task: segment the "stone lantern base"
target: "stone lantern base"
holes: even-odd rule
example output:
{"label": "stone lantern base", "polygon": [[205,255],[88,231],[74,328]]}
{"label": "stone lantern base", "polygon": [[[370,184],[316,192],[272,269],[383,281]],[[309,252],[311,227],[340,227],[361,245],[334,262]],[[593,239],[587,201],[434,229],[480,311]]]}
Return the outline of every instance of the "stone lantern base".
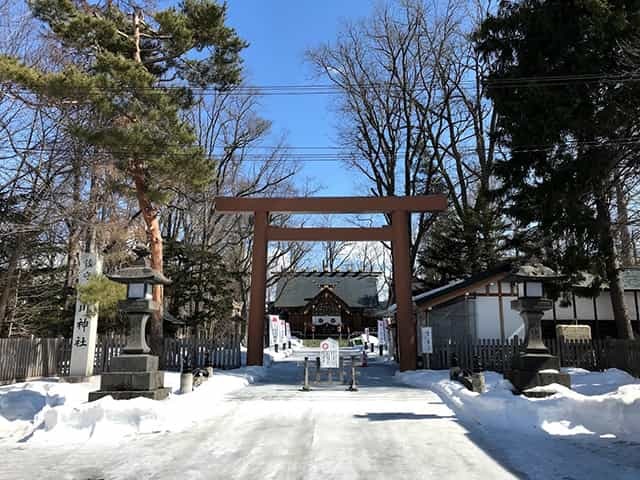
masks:
{"label": "stone lantern base", "polygon": [[93,401],[106,396],[111,396],[118,401],[138,397],[143,397],[155,400],[162,400],[168,397],[170,389],[164,387],[164,372],[158,370],[158,356],[144,354],[124,354],[111,359],[111,372],[102,374],[100,390],[89,393],[89,401]]}
{"label": "stone lantern base", "polygon": [[544,386],[556,383],[571,388],[570,377],[568,374],[560,372],[560,363],[558,358],[547,353],[526,353],[513,359],[511,370],[505,372],[504,377],[510,381],[517,392],[532,397],[541,397],[551,395],[545,392],[528,392],[528,390],[537,387]]}

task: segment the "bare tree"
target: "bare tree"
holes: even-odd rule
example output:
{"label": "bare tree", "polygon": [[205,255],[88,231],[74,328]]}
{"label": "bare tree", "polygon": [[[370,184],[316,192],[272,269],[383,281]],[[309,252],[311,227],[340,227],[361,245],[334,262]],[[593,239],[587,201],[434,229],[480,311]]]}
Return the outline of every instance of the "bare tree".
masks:
{"label": "bare tree", "polygon": [[[343,121],[340,137],[342,145],[351,156],[349,163],[367,181],[369,192],[375,195],[419,195],[446,189],[450,198],[452,211],[468,228],[479,230],[493,224],[477,218],[490,211],[488,196],[496,148],[492,135],[496,117],[485,98],[481,81],[485,67],[476,53],[470,36],[477,21],[483,17],[489,7],[486,2],[405,0],[390,3],[377,9],[371,17],[361,22],[344,26],[337,41],[309,51],[307,56],[318,72],[329,80],[343,92],[338,105]],[[411,256],[413,264],[434,218],[430,215],[421,215],[413,222]],[[494,236],[479,232],[470,235],[475,241],[485,237],[494,241]]]}

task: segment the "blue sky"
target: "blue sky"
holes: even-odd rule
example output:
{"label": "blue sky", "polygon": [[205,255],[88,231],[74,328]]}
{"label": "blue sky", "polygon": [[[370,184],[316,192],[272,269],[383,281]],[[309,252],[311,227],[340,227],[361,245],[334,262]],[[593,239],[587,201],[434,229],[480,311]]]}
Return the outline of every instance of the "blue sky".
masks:
{"label": "blue sky", "polygon": [[[327,79],[314,77],[312,68],[304,59],[305,50],[336,39],[341,23],[347,20],[353,20],[367,16],[376,2],[368,0],[324,0],[320,1],[288,0],[228,0],[228,23],[251,45],[243,52],[246,82],[252,85],[280,85],[327,84]],[[294,147],[318,147],[335,146],[336,117],[330,106],[335,98],[329,95],[276,95],[263,97],[261,115],[272,122],[274,138],[278,138],[285,132],[288,145]],[[339,162],[305,162],[301,177],[310,177],[323,188],[317,195],[352,195],[358,193],[357,188],[360,178],[356,173],[348,170]]]}

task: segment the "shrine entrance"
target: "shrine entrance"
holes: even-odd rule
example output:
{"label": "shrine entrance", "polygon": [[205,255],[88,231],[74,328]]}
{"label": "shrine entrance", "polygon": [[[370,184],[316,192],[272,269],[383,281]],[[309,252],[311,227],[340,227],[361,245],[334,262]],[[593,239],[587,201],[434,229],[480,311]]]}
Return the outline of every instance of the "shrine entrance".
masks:
{"label": "shrine entrance", "polygon": [[[417,357],[416,326],[412,308],[410,250],[410,213],[415,212],[441,212],[447,208],[447,200],[445,194],[404,197],[342,197],[290,198],[254,198],[222,197],[216,198],[216,210],[223,213],[254,213],[254,230],[248,330],[247,365],[263,365],[263,336],[265,312],[267,261],[267,245],[269,241],[390,241],[392,246],[393,280],[396,303],[396,316],[400,370],[415,370]],[[391,225],[382,227],[284,228],[269,225],[269,213],[322,214],[388,214],[391,218]]]}

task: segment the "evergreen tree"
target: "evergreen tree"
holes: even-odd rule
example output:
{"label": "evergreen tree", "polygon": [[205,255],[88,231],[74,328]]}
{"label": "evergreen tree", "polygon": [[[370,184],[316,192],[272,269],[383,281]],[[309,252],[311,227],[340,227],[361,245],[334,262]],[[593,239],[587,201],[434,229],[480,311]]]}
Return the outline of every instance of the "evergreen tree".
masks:
{"label": "evergreen tree", "polygon": [[445,215],[439,216],[431,230],[419,257],[419,264],[421,273],[429,286],[436,286],[492,268],[499,264],[504,253],[505,239],[505,224],[500,210],[496,208],[477,211],[470,208],[465,211],[465,218],[461,219],[452,209]]}
{"label": "evergreen tree", "polygon": [[[179,6],[148,14],[141,9],[109,0],[102,3],[83,0],[31,0],[29,4],[34,14],[58,40],[73,61],[60,70],[46,71],[25,64],[16,58],[0,55],[0,80],[31,92],[42,98],[90,109],[100,121],[89,128],[84,124],[76,124],[74,133],[78,138],[107,152],[113,160],[113,166],[122,172],[123,189],[130,189],[136,198],[147,229],[153,269],[163,270],[163,251],[158,208],[175,190],[185,186],[196,188],[206,184],[213,173],[210,163],[196,143],[194,132],[180,114],[193,105],[194,89],[214,85],[222,89],[240,81],[240,52],[246,45],[231,28],[225,26],[226,7],[211,0],[184,0]],[[160,312],[153,318],[150,328],[152,349],[158,354],[162,347],[162,317]],[[154,289],[154,299],[162,306],[162,288]]]}
{"label": "evergreen tree", "polygon": [[220,326],[228,327],[232,306],[232,279],[225,266],[220,256],[206,249],[176,241],[168,241],[166,247],[166,272],[172,278],[173,282],[167,289],[169,312],[186,323],[195,332],[203,333],[208,338],[212,338],[217,333],[228,333],[220,331]]}
{"label": "evergreen tree", "polygon": [[487,18],[478,33],[479,48],[490,62],[489,95],[498,114],[500,140],[511,149],[510,157],[496,165],[496,174],[503,183],[498,193],[503,195],[510,212],[518,222],[517,230],[520,247],[542,256],[554,266],[572,275],[589,267],[608,283],[619,336],[623,338],[634,338],[624,300],[623,289],[615,241],[616,235],[612,209],[616,183],[624,180],[617,174],[623,167],[634,168],[638,142],[628,142],[638,128],[639,103],[632,84],[615,80],[615,76],[624,73],[625,44],[640,34],[640,2],[632,0],[525,0],[502,2],[496,15]]}

